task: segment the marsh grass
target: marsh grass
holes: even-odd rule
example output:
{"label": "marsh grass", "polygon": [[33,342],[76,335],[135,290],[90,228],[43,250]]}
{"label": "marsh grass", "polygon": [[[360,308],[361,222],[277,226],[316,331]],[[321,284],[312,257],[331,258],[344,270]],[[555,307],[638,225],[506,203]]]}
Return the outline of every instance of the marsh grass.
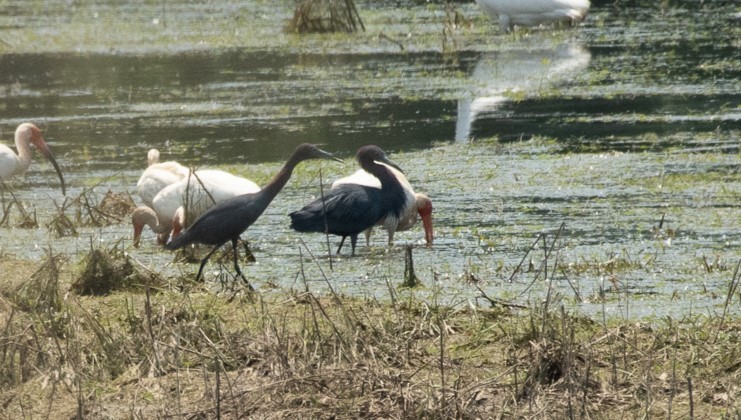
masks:
{"label": "marsh grass", "polygon": [[285,32],[295,33],[356,32],[358,29],[365,30],[362,20],[355,5],[354,0],[301,0],[296,6],[293,17],[285,28]]}
{"label": "marsh grass", "polygon": [[125,221],[136,207],[133,199],[129,193],[115,193],[109,189],[106,193],[103,198],[97,206],[97,210],[108,218],[119,222]]}
{"label": "marsh grass", "polygon": [[47,257],[33,274],[29,280],[18,285],[13,294],[15,304],[24,311],[45,311],[49,310],[59,312],[62,307],[61,297],[59,293],[59,282],[60,264],[64,261],[64,257],[60,254],[53,254],[51,248],[47,252]]}
{"label": "marsh grass", "polygon": [[135,207],[133,200],[129,194],[119,193],[114,193],[108,190],[102,199],[99,199],[95,189],[105,181],[101,181],[101,183],[83,190],[68,206],[72,208],[75,214],[75,224],[81,226],[93,226],[97,227],[118,224],[126,220]]}
{"label": "marsh grass", "polygon": [[[57,212],[46,225],[47,229],[59,238],[73,236],[78,236],[79,232],[78,228],[89,226],[97,227],[118,224],[127,219],[135,207],[134,201],[128,193],[115,193],[108,190],[102,199],[98,200],[95,189],[99,184],[93,187],[84,189],[77,197],[70,199],[65,199],[61,206],[57,204]],[[73,218],[67,213],[74,213]]]}
{"label": "marsh grass", "polygon": [[71,285],[70,290],[78,295],[105,295],[117,290],[128,290],[154,287],[158,287],[164,284],[162,276],[146,269],[127,254],[120,241],[106,248],[95,248],[92,244],[89,253],[84,257],[81,273]]}
{"label": "marsh grass", "polygon": [[65,199],[61,206],[57,206],[57,212],[50,222],[47,225],[47,229],[54,233],[57,238],[72,236],[77,236],[78,232],[77,227],[72,219],[67,214],[65,210],[68,206],[69,201]]}
{"label": "marsh grass", "polygon": [[[81,297],[66,293],[68,286],[59,280],[59,256],[50,253],[29,282],[0,301],[0,387],[3,397],[0,416],[14,418],[23,415],[45,418],[72,417],[168,417],[231,418],[253,417],[478,418],[529,417],[547,418],[686,417],[691,411],[696,418],[737,418],[741,413],[739,402],[741,320],[732,309],[741,303],[734,291],[738,281],[738,268],[731,281],[725,314],[641,322],[599,321],[565,310],[553,300],[531,308],[498,305],[494,307],[440,305],[435,297],[420,300],[411,289],[395,289],[390,302],[343,296],[332,291],[324,295],[294,290],[262,292],[254,296],[214,293],[202,288],[182,292],[140,280],[142,286],[126,292],[111,291],[102,297]],[[558,232],[547,236],[551,271],[557,254]],[[88,260],[107,253],[125,259],[120,249],[92,250]],[[49,320],[52,315],[65,320],[52,328]]]}
{"label": "marsh grass", "polygon": [[[19,213],[19,221],[15,224],[19,228],[32,229],[38,227],[38,223],[35,209],[31,212],[27,211],[23,204],[17,198],[11,188],[0,179],[0,188],[2,188],[2,194],[0,194],[0,203],[3,213],[0,219],[0,226],[2,226],[10,223],[10,217],[12,208],[15,207]],[[5,192],[10,196],[6,198]]]}

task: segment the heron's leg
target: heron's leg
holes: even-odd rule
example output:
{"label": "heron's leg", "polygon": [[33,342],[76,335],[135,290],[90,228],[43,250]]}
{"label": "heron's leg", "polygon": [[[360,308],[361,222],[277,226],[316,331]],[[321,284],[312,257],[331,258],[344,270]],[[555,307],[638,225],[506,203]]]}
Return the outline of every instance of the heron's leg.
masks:
{"label": "heron's leg", "polygon": [[218,244],[220,245],[217,245],[202,259],[197,276],[195,281],[198,282],[200,279],[202,272],[203,269],[205,265],[214,252],[220,248],[222,244]]}
{"label": "heron's leg", "polygon": [[237,273],[242,279],[245,284],[250,290],[254,290],[254,289],[245,277],[242,272],[238,264],[238,250],[237,252],[238,244],[238,238],[232,239],[233,251],[234,266]]}
{"label": "heron's leg", "polygon": [[373,227],[369,227],[371,228],[366,229],[364,233],[365,233],[366,242],[366,246],[370,246],[370,238],[372,233]]}
{"label": "heron's leg", "polygon": [[504,34],[505,33],[510,32],[513,26],[511,23],[510,16],[505,14],[499,14],[499,19],[500,33]]}
{"label": "heron's leg", "polygon": [[245,254],[246,254],[245,258],[247,262],[256,262],[256,259],[249,246],[249,244],[247,241],[243,241],[243,246],[245,250]]}
{"label": "heron's leg", "polygon": [[358,235],[357,234],[353,234],[352,236],[351,234],[351,243],[352,249],[351,256],[353,256],[355,255],[355,251],[357,240]]}
{"label": "heron's leg", "polygon": [[343,236],[337,250],[337,255],[339,255],[343,245],[344,241],[346,237],[347,236]]}

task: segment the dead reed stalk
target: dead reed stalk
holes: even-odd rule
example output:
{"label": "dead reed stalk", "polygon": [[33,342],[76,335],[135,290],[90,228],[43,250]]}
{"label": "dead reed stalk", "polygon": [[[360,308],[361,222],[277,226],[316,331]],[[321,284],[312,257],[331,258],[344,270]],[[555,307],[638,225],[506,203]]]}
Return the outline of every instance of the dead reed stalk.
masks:
{"label": "dead reed stalk", "polygon": [[286,32],[297,33],[356,32],[358,29],[365,30],[362,20],[355,5],[354,0],[301,0],[297,5],[292,19],[285,29]]}

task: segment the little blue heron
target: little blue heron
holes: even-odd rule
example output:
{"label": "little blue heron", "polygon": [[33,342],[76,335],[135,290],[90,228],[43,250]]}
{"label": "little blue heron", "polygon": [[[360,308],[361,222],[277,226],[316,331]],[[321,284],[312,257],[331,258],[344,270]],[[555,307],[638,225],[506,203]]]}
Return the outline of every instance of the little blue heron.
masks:
{"label": "little blue heron", "polygon": [[63,194],[66,195],[66,189],[64,179],[61,171],[53,155],[42,137],[40,129],[31,123],[22,123],[17,128],[15,132],[15,143],[18,154],[5,145],[0,145],[0,180],[6,180],[12,176],[22,174],[27,170],[30,165],[32,154],[30,145],[33,145],[50,161],[55,169],[60,180]]}
{"label": "little blue heron", "polygon": [[358,151],[356,158],[362,168],[380,180],[381,189],[357,184],[344,184],[332,189],[324,196],[306,205],[300,210],[290,213],[292,228],[299,232],[308,232],[329,233],[343,237],[337,251],[338,255],[346,237],[351,236],[352,255],[354,255],[358,234],[374,225],[385,218],[393,224],[402,217],[407,200],[405,190],[386,164],[400,170],[397,165],[390,161],[382,149],[374,145],[362,146]]}
{"label": "little blue heron", "polygon": [[234,266],[237,273],[251,290],[252,287],[242,273],[238,264],[237,245],[240,235],[259,218],[268,206],[289,180],[296,165],[305,160],[322,158],[326,159],[341,160],[311,144],[301,144],[295,150],[278,174],[259,192],[240,195],[225,201],[204,212],[189,228],[165,246],[171,250],[178,249],[192,243],[200,243],[215,246],[201,261],[196,281],[200,279],[204,266],[213,253],[228,241],[232,242]]}
{"label": "little blue heron", "polygon": [[158,236],[158,242],[162,244],[166,243],[172,230],[173,240],[180,232],[183,226],[187,226],[201,214],[214,205],[236,196],[260,191],[259,186],[252,181],[220,170],[208,169],[201,169],[180,180],[165,187],[154,197],[150,206],[141,206],[136,208],[132,214],[132,221],[134,228],[134,246],[138,248],[143,226],[148,225]]}
{"label": "little blue heron", "polygon": [[[388,244],[392,245],[395,232],[409,230],[416,224],[418,216],[421,218],[425,234],[426,245],[431,248],[434,238],[432,219],[432,215],[433,207],[430,198],[425,194],[415,192],[409,181],[403,173],[390,165],[386,165],[404,188],[406,195],[405,209],[403,211],[403,216],[399,219],[382,219],[376,224],[384,227],[388,234]],[[380,180],[365,170],[360,169],[351,175],[337,180],[332,184],[332,188],[336,188],[343,184],[354,184],[365,185],[370,187],[381,188]],[[365,229],[366,243],[368,245],[373,228]]]}

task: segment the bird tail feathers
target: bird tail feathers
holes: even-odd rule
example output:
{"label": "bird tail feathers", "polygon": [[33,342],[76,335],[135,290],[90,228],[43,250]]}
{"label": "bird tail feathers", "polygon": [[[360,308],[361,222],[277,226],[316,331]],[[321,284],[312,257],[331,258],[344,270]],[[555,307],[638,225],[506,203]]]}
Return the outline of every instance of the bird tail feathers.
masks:
{"label": "bird tail feathers", "polygon": [[291,220],[291,228],[298,232],[325,232],[325,225],[324,218],[317,214],[309,212],[298,211],[290,214]]}

